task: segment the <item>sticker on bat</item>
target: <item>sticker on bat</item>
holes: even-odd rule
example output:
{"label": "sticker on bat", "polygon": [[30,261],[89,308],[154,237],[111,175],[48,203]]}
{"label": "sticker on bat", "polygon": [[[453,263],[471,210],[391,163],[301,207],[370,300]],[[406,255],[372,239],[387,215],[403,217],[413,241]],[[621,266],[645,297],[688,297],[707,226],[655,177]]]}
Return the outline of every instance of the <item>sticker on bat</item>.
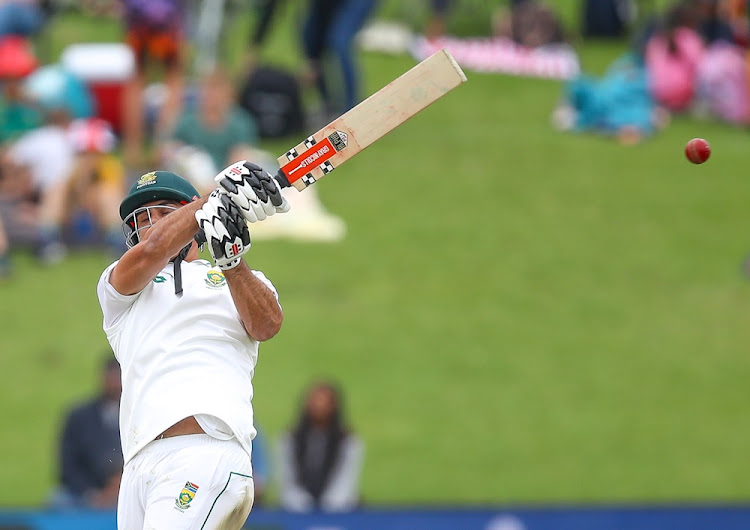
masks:
{"label": "sticker on bat", "polygon": [[328,137],[336,151],[339,152],[347,146],[348,142],[348,137],[346,133],[340,130],[336,130],[330,135]]}
{"label": "sticker on bat", "polygon": [[314,168],[318,167],[337,152],[328,136],[321,141],[311,147],[283,166],[281,170],[288,180],[290,184],[301,178],[304,174],[310,173]]}

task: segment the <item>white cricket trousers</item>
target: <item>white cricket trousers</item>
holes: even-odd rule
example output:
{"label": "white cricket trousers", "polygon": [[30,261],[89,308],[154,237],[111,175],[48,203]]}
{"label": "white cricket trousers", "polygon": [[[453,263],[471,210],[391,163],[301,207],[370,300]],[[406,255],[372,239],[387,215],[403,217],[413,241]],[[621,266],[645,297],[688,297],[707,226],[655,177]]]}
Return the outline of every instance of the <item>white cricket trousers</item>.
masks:
{"label": "white cricket trousers", "polygon": [[144,447],[124,468],[118,500],[117,518],[118,530],[238,530],[243,526],[253,505],[254,489],[250,456],[235,439],[225,441],[216,439],[204,434],[191,434],[156,440]]}

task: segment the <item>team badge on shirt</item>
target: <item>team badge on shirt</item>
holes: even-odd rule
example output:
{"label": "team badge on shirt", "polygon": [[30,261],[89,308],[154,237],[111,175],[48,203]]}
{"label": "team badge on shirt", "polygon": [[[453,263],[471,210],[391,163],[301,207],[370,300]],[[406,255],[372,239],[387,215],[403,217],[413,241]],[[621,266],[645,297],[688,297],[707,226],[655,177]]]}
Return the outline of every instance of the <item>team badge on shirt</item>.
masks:
{"label": "team badge on shirt", "polygon": [[205,281],[206,284],[209,288],[216,289],[222,288],[226,283],[226,279],[223,273],[219,270],[215,269],[212,269],[207,272],[207,275]]}
{"label": "team badge on shirt", "polygon": [[186,510],[190,507],[190,503],[194,498],[197,492],[199,486],[195,484],[188,481],[178,496],[175,502],[176,508],[182,511]]}

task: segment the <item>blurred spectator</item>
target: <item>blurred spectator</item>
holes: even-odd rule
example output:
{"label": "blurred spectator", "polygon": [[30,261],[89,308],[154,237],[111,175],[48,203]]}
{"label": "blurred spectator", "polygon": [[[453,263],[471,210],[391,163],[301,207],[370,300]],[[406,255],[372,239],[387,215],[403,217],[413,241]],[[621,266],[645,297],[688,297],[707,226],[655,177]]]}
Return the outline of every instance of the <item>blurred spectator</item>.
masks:
{"label": "blurred spectator", "polygon": [[62,64],[51,64],[40,67],[27,77],[24,83],[24,90],[27,96],[31,100],[43,110],[49,110],[64,109],[72,119],[84,118],[92,115],[94,110],[94,101],[90,90],[81,79]]}
{"label": "blurred spectator", "polygon": [[[263,0],[258,3],[258,21],[251,33],[250,45],[246,61],[249,69],[246,83],[242,90],[241,103],[247,109],[256,109],[260,122],[260,131],[272,138],[295,131],[303,120],[299,115],[301,110],[300,90],[295,78],[278,68],[258,65],[257,57],[271,26],[281,0]],[[287,238],[294,240],[321,242],[337,242],[345,236],[346,227],[342,220],[326,211],[319,199],[315,187],[308,187],[303,194],[289,188],[282,191],[291,207],[291,211],[283,216],[275,216],[253,226],[252,237],[257,240]],[[320,14],[324,7],[332,8],[348,1],[344,0],[311,0],[309,7],[311,17],[314,11]],[[267,156],[257,162],[272,174],[279,168],[273,157]],[[325,43],[326,27],[321,26],[317,36],[321,57]],[[331,110],[324,99],[323,121],[327,119]],[[371,0],[365,0],[358,8],[366,9]],[[329,23],[332,15],[329,11],[326,15]],[[313,129],[321,124],[307,124]],[[357,29],[350,28],[353,37]],[[272,105],[277,105],[276,109],[268,109]],[[347,48],[346,54],[352,51]]]}
{"label": "blurred spectator", "polygon": [[[62,240],[62,226],[64,218],[68,184],[75,161],[75,154],[68,136],[68,127],[74,117],[84,117],[90,114],[93,107],[90,94],[81,81],[58,65],[49,65],[36,70],[23,81],[24,94],[42,111],[43,125],[27,132],[8,145],[4,150],[0,166],[3,216],[7,226],[13,221],[13,232],[27,232],[32,226],[36,234],[33,245],[43,263],[56,263],[66,255],[66,248]],[[9,208],[15,210],[9,214]]]}
{"label": "blurred spectator", "polygon": [[695,90],[696,72],[704,50],[704,45],[700,36],[695,30],[698,21],[693,10],[687,4],[680,4],[669,10],[665,17],[664,24],[647,41],[645,51],[645,63],[649,75],[651,92],[656,101],[671,111],[677,112],[686,110],[692,102]]}
{"label": "blurred spectator", "polygon": [[704,40],[705,44],[710,44],[719,41],[734,42],[734,31],[730,23],[729,16],[729,12],[726,8],[726,1],[722,0],[690,0],[681,2],[678,7],[694,12],[698,20],[698,31]]}
{"label": "blurred spectator", "polygon": [[553,113],[553,124],[559,129],[580,132],[593,132],[617,138],[622,143],[628,145],[636,144],[656,129],[665,125],[666,119],[664,112],[655,105],[648,88],[647,73],[642,63],[633,55],[626,55],[613,63],[602,78],[598,79],[582,74],[566,84],[563,103]]}
{"label": "blurred spectator", "polygon": [[233,86],[226,72],[218,69],[202,78],[196,107],[183,111],[172,133],[161,146],[161,154],[164,164],[191,181],[202,195],[214,189],[216,184],[213,179],[217,172],[237,160],[244,159],[253,160],[258,138],[256,125],[251,115],[236,104]]}
{"label": "blurred spectator", "polygon": [[693,107],[696,114],[702,117],[710,116],[735,125],[745,125],[750,124],[750,90],[748,90],[748,75],[747,54],[741,47],[724,41],[718,41],[708,46],[703,55],[696,72],[696,87]]}
{"label": "blurred spectator", "polygon": [[25,244],[33,247],[42,263],[55,263],[63,258],[67,252],[67,243],[104,243],[117,258],[124,250],[121,223],[116,211],[124,193],[124,169],[120,161],[111,152],[115,144],[115,137],[109,125],[101,119],[94,118],[71,121],[66,111],[57,109],[51,112],[47,125],[26,134],[10,145],[0,167],[0,215],[9,225],[9,244]]}
{"label": "blurred spectator", "polygon": [[454,3],[452,0],[430,0],[429,5],[429,13],[425,33],[426,38],[431,39],[437,38],[446,34],[447,18]]}
{"label": "blurred spectator", "polygon": [[615,38],[622,37],[625,32],[627,24],[632,20],[635,7],[634,6],[633,0],[586,0],[583,2],[582,23],[582,32],[584,37],[596,37]]}
{"label": "blurred spectator", "polygon": [[2,221],[2,217],[0,217],[0,279],[5,278],[10,275],[11,270],[11,266],[9,252],[10,250],[8,238]]}
{"label": "blurred spectator", "polygon": [[[378,0],[310,0],[306,17],[302,28],[303,42],[303,51],[308,64],[307,79],[317,87],[325,112],[337,115],[349,110],[359,102],[360,96],[359,74],[353,48],[353,41],[356,34],[363,26],[378,4]],[[330,55],[334,56],[338,68],[335,76],[326,75],[324,63]],[[343,85],[343,94],[336,93],[339,84]]]}
{"label": "blurred spectator", "polygon": [[721,4],[721,9],[732,32],[734,41],[738,45],[747,48],[750,43],[750,20],[748,19],[750,3],[748,0],[723,0]]}
{"label": "blurred spectator", "polygon": [[13,139],[23,133],[31,130],[41,124],[41,114],[23,93],[23,81],[37,66],[37,61],[31,50],[28,40],[22,37],[14,36],[0,37],[0,149],[3,143]]}
{"label": "blurred spectator", "polygon": [[246,51],[245,61],[248,69],[252,69],[258,61],[258,54],[269,33],[277,13],[279,6],[284,0],[257,0],[254,4],[256,21],[251,29],[248,48]]}
{"label": "blurred spectator", "polygon": [[161,108],[154,131],[157,138],[163,136],[173,127],[181,106],[184,81],[186,0],[120,0],[124,8],[124,17],[126,32],[126,41],[133,51],[136,61],[136,72],[124,87],[123,108],[124,117],[123,130],[124,153],[127,164],[142,164],[141,156],[145,134],[144,105],[144,91],[146,83],[148,67],[154,62],[162,66],[164,71],[166,84],[166,99]]}
{"label": "blurred spectator", "polygon": [[38,32],[44,22],[44,13],[38,0],[0,0],[0,37],[8,35],[30,36]]}
{"label": "blurred spectator", "polygon": [[18,199],[22,201],[37,200],[38,257],[45,263],[57,263],[66,255],[66,248],[62,241],[62,228],[61,223],[68,181],[74,165],[74,152],[67,136],[67,128],[71,121],[68,111],[62,108],[55,108],[46,110],[45,125],[23,135],[8,148],[2,168],[3,175],[14,180],[14,185],[19,191]]}
{"label": "blurred spectator", "polygon": [[23,80],[37,67],[37,61],[26,38],[15,36],[0,37],[0,278],[6,278],[11,273],[10,248],[10,238],[2,217],[11,215],[12,205],[16,200],[18,190],[14,188],[13,175],[3,174],[5,153],[10,141],[40,125],[42,116],[26,97],[23,91]]}
{"label": "blurred spectator", "polygon": [[734,43],[745,46],[747,42],[748,22],[746,15],[746,0],[674,0],[662,16],[651,16],[642,30],[638,32],[636,40],[636,48],[642,51],[645,46],[645,42],[656,32],[665,30],[675,18],[681,19],[683,26],[694,30],[700,35],[705,46],[720,41]]}
{"label": "blurred spectator", "polygon": [[42,126],[25,133],[9,144],[4,150],[0,165],[2,208],[6,227],[13,222],[13,232],[27,232],[31,227],[36,233],[33,245],[41,261],[45,263],[56,263],[64,257],[67,251],[62,239],[62,232],[69,182],[75,161],[75,152],[68,136],[68,129],[73,117],[85,116],[91,112],[92,107],[90,95],[82,82],[60,67],[52,65],[38,69],[24,81],[24,92],[41,110],[43,117]]}
{"label": "blurred spectator", "polygon": [[121,374],[119,365],[111,354],[103,367],[100,395],[72,409],[65,420],[60,447],[60,486],[52,495],[51,503],[54,508],[112,508],[116,506],[123,461],[121,450],[119,430],[119,410],[121,390]]}
{"label": "blurred spectator", "polygon": [[[235,95],[229,76],[222,70],[218,69],[202,79],[196,108],[184,111],[170,139],[162,143],[160,151],[164,167],[184,176],[203,194],[212,190],[216,185],[213,179],[218,172],[237,160],[250,160],[260,165],[273,174],[278,168],[276,158],[256,146],[257,139],[256,125],[250,114],[235,103]],[[254,239],[290,238],[311,241],[338,241],[344,236],[345,228],[343,221],[325,211],[314,189],[310,188],[302,194],[291,188],[284,191],[284,195],[291,204],[291,211],[283,216],[275,216],[253,226],[251,232]]]}
{"label": "blurred spectator", "polygon": [[37,240],[36,195],[26,172],[20,171],[12,164],[4,149],[0,148],[0,220],[3,244],[0,260],[2,264],[3,274],[7,276],[11,272],[10,253],[11,247],[22,243],[36,246]]}
{"label": "blurred spectator", "polygon": [[1,82],[0,107],[0,144],[4,144],[9,141],[15,139],[21,135],[34,129],[42,124],[42,115],[24,96],[22,90],[22,79],[7,78]]}
{"label": "blurred spectator", "polygon": [[119,205],[124,197],[125,170],[119,158],[112,153],[116,143],[116,138],[108,122],[99,118],[89,118],[74,121],[69,128],[68,136],[75,153],[75,159],[66,194],[67,203],[63,209],[66,215],[71,214],[75,217],[64,221],[72,222],[72,233],[83,239],[95,237],[99,231],[104,237],[104,243],[117,258],[124,252],[125,246],[122,234],[121,221],[118,214]]}
{"label": "blurred spectator", "polygon": [[268,451],[265,437],[258,425],[256,420],[255,426],[257,432],[255,437],[252,442],[252,452],[251,459],[253,472],[254,494],[254,506],[264,506],[267,500],[267,493],[271,478],[270,464],[268,460]]}
{"label": "blurred spectator", "polygon": [[[359,101],[359,74],[353,48],[354,37],[377,7],[379,0],[309,0],[302,28],[302,48],[307,64],[304,79],[318,89],[326,119],[332,114],[337,116],[355,106]],[[251,34],[250,57],[249,63],[253,63],[258,49],[267,35],[278,6],[281,0],[262,0],[259,4],[258,22]],[[336,64],[335,73],[331,76],[331,69],[325,64],[332,54]],[[343,94],[337,90],[343,87]]]}
{"label": "blurred spectator", "polygon": [[538,0],[525,0],[520,2],[514,2],[510,11],[501,10],[493,16],[493,33],[497,36],[510,38],[519,45],[529,48],[534,48],[546,45],[565,42],[565,37],[562,22],[554,9],[545,3]]}
{"label": "blurred spectator", "polygon": [[356,508],[360,503],[360,477],[364,447],[359,438],[347,428],[344,419],[341,394],[332,383],[320,382],[313,385],[306,394],[296,426],[279,440],[279,459],[280,499],[283,508],[292,511],[309,511],[318,509],[326,511],[344,511]]}
{"label": "blurred spectator", "polygon": [[258,133],[261,138],[287,138],[291,136],[301,136],[305,128],[305,120],[300,83],[293,73],[283,68],[267,65],[252,65],[239,90],[237,103],[252,115],[258,126]]}

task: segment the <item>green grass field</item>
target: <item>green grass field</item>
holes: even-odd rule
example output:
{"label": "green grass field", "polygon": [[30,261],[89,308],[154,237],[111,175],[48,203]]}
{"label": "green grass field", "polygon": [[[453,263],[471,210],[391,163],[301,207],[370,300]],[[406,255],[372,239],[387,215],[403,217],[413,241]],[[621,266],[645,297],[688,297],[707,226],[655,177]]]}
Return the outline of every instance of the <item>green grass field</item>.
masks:
{"label": "green grass field", "polygon": [[[363,482],[365,500],[372,503],[462,503],[595,502],[748,499],[750,463],[745,456],[750,439],[744,408],[747,400],[750,286],[739,267],[750,247],[747,131],[680,117],[666,130],[642,145],[627,148],[604,138],[557,133],[548,121],[562,88],[556,82],[467,73],[471,81],[317,185],[327,208],[346,219],[349,231],[343,244],[325,245],[258,242],[246,257],[252,266],[264,270],[279,289],[286,316],[283,332],[262,347],[255,380],[257,418],[271,439],[292,422],[302,389],[316,376],[332,377],[343,383],[350,421],[368,444]],[[23,252],[15,254],[16,274],[0,286],[0,423],[0,475],[8,486],[0,495],[0,505],[39,504],[55,481],[56,443],[63,411],[94,392],[105,343],[94,285],[108,258],[93,251],[73,254],[61,267],[42,268]],[[411,58],[367,54],[362,57],[367,87],[370,93],[413,65]],[[581,49],[584,68],[598,73],[621,52],[623,45],[593,44]],[[695,136],[707,137],[715,152],[704,166],[689,165],[682,152],[685,141]],[[265,145],[276,153],[288,147],[290,141]]]}

